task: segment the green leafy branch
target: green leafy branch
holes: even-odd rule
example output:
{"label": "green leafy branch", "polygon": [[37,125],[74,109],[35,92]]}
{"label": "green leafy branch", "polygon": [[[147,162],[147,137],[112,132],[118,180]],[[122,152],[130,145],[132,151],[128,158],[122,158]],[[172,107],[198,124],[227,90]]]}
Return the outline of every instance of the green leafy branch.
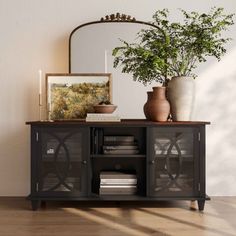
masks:
{"label": "green leafy branch", "polygon": [[232,39],[222,37],[222,32],[228,29],[228,27],[234,24],[233,19],[234,14],[225,15],[222,8],[213,8],[208,14],[204,13],[191,12],[189,13],[183,10],[180,10],[183,16],[183,23],[169,21],[169,12],[167,9],[159,10],[153,15],[153,26],[148,29],[142,29],[138,34],[139,43],[134,44],[121,40],[123,46],[117,47],[113,50],[114,62],[114,67],[122,66],[122,73],[132,73],[134,81],[138,81],[146,85],[154,81],[160,82],[165,86],[171,76],[195,76],[191,73],[196,67],[198,63],[205,62],[208,57],[214,57],[219,61],[226,51],[225,44]]}

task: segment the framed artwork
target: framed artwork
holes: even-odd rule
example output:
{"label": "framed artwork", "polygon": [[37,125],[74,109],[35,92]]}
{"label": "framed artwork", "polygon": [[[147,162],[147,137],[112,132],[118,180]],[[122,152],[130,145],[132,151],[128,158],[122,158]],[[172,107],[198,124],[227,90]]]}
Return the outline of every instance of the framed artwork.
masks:
{"label": "framed artwork", "polygon": [[86,118],[86,114],[95,112],[93,106],[106,101],[112,102],[111,84],[112,82],[111,73],[101,73],[97,74],[93,73],[84,73],[82,74],[46,74],[46,93],[47,107],[48,119],[53,120],[67,120],[82,119]]}

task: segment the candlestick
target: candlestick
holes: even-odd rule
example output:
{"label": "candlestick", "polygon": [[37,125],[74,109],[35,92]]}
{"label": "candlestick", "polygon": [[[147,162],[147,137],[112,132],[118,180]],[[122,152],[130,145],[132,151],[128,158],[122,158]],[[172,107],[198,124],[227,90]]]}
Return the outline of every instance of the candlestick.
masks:
{"label": "candlestick", "polygon": [[39,120],[42,120],[42,70],[40,70],[38,71],[39,75]]}
{"label": "candlestick", "polygon": [[39,94],[39,119],[41,122],[42,118],[42,105],[41,98],[41,94]]}
{"label": "candlestick", "polygon": [[107,65],[107,51],[106,49],[104,53],[104,57],[105,63],[104,61],[105,67],[105,73],[107,73],[107,68],[108,70]]}
{"label": "candlestick", "polygon": [[39,70],[39,94],[42,94],[42,70]]}

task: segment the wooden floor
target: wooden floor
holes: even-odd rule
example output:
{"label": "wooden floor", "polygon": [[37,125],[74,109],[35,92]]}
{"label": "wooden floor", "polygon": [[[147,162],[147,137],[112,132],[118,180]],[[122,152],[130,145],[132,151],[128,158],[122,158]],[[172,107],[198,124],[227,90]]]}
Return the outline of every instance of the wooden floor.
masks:
{"label": "wooden floor", "polygon": [[58,202],[48,203],[39,210],[35,212],[31,211],[30,207],[30,203],[23,198],[0,198],[0,236],[63,236],[81,236],[85,235],[94,236],[116,236],[120,235],[139,236],[156,236],[163,235],[167,236],[171,235],[178,236],[206,236],[210,235],[225,236],[231,236],[236,235],[236,197],[215,197],[206,203],[204,213],[194,209],[194,206],[190,207],[190,202],[186,201],[176,202],[140,203],[141,202],[131,203],[99,203],[79,202],[70,203]]}

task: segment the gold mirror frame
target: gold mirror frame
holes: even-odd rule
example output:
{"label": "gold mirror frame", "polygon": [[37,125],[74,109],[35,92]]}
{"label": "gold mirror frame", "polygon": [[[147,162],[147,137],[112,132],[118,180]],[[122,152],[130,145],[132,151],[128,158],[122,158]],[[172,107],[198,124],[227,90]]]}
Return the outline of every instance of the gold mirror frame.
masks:
{"label": "gold mirror frame", "polygon": [[[143,21],[137,20],[129,15],[117,13],[115,14],[108,15],[106,16],[101,18],[100,21],[96,21],[88,22],[78,26],[79,27],[74,28],[70,34],[69,41],[69,73],[73,72],[72,71],[72,45],[72,40],[73,36],[76,32],[82,28],[90,25],[103,24],[112,24],[116,23],[123,24],[139,24],[154,27],[158,29],[160,28],[151,23]],[[74,70],[73,73],[76,73]]]}

